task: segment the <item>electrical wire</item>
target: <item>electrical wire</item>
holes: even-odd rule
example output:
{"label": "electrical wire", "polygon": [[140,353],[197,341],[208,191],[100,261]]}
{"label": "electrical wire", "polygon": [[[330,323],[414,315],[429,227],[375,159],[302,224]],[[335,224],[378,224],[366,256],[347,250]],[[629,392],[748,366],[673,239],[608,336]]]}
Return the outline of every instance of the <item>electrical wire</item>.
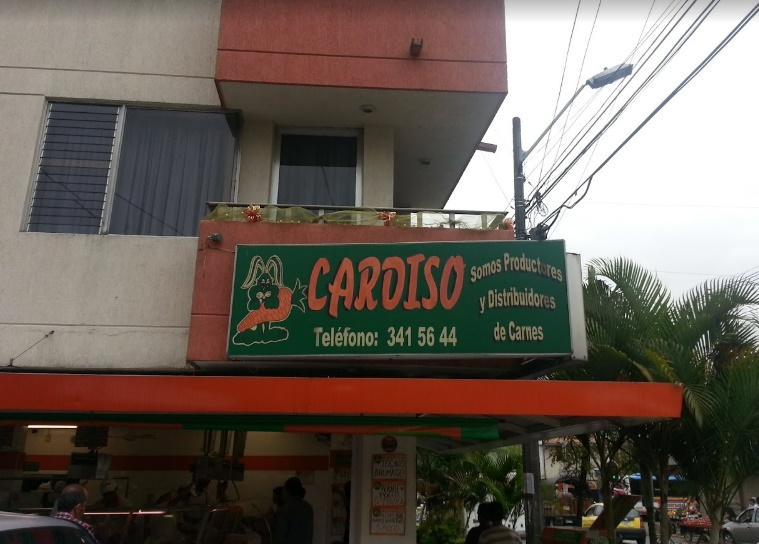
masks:
{"label": "electrical wire", "polygon": [[594,176],[662,109],[712,61],[759,12],[759,2],[749,12],[707,56],[681,82],[635,129],[593,172],[581,185],[586,186],[583,194],[570,204],[571,199],[577,196],[580,186],[555,210],[546,217],[546,221],[553,219],[548,228],[552,227],[562,209],[572,209],[584,199],[588,192]]}
{"label": "electrical wire", "polygon": [[[582,1],[583,0],[578,0],[578,2],[567,47],[563,69],[558,93],[553,114],[554,118],[557,113],[561,95],[563,90],[564,81],[574,34]],[[550,141],[552,126],[547,135],[546,142]],[[543,159],[540,164],[542,165],[545,159],[545,153]],[[541,176],[542,174],[542,166],[541,167]]]}
{"label": "electrical wire", "polygon": [[711,0],[708,6],[698,15],[696,19],[688,28],[684,34],[679,37],[675,44],[644,81],[633,93],[607,124],[602,127],[599,131],[571,162],[545,189],[542,193],[543,198],[556,187],[561,180],[568,174],[570,170],[579,160],[609,129],[618,119],[621,115],[648,85],[660,74],[663,69],[682,48],[706,19],[716,6],[720,0]]}
{"label": "electrical wire", "polygon": [[[672,0],[672,1],[645,36],[642,41],[647,41],[658,27],[664,24],[665,17],[667,17],[670,11],[674,10],[678,1],[684,5],[687,0]],[[591,99],[587,101],[579,113],[576,114],[569,128],[573,127],[575,122],[590,105],[593,102],[601,96],[599,93],[594,93]],[[639,38],[639,42],[630,54],[624,60],[624,62],[631,60],[638,48],[641,42]],[[666,23],[665,28],[673,21],[678,11],[683,10],[683,5],[676,12],[672,14],[668,22]],[[652,44],[646,51],[650,51],[652,46],[661,41],[659,39],[665,30],[662,30]],[[596,121],[593,118],[584,125],[583,130]],[[536,149],[539,151],[549,146],[547,142]],[[605,107],[609,100],[608,98],[601,107],[599,111]],[[528,177],[539,167],[537,166],[529,172]],[[628,80],[629,81],[636,76],[637,72]],[[691,0],[693,5],[698,0]],[[554,144],[549,151],[552,151],[556,144]],[[598,118],[602,115],[598,113]]]}
{"label": "electrical wire", "polygon": [[[503,195],[507,202],[509,201],[509,197],[508,197],[498,181],[496,174],[486,157],[483,155],[481,155],[483,159],[491,173],[494,182]],[[507,209],[509,204],[506,205]]]}
{"label": "electrical wire", "polygon": [[[629,56],[628,59],[634,57],[635,53],[643,41],[644,33],[654,7],[656,0],[652,0],[650,8],[643,25],[636,46],[633,51]],[[594,146],[583,170],[580,176],[581,180],[585,175],[585,173],[590,162],[597,149],[597,145]],[[564,213],[560,213],[555,222],[554,228],[558,229],[559,224],[561,223],[561,219],[567,214],[565,209]],[[577,190],[578,186],[574,189]]]}
{"label": "electrical wire", "polygon": [[[691,5],[679,18],[667,32],[667,29],[673,22],[680,11],[684,8],[686,0],[681,0],[682,4],[671,16],[644,54],[649,54],[639,65],[637,71],[623,84],[618,85],[613,94],[606,99],[597,112],[580,130],[567,147],[559,164],[563,163],[571,153],[587,135],[609,109],[619,95],[629,86],[658,49],[698,0],[691,0]],[[652,35],[655,30],[663,23],[668,11],[673,10],[678,0],[674,0],[652,27],[645,39]],[[548,183],[548,179],[556,169],[556,167],[537,183],[528,200],[529,200]],[[594,93],[592,98],[583,108],[582,113],[591,102],[601,95]],[[624,61],[630,60],[638,45]]]}
{"label": "electrical wire", "polygon": [[[620,109],[615,116],[590,143],[582,151],[575,159],[569,167],[563,171],[561,175],[556,179],[547,187],[542,196],[544,198],[558,183],[569,171],[579,160],[587,151],[591,145],[595,145],[598,139],[621,114],[638,95],[642,89],[652,81],[671,60],[672,57],[681,49],[682,45],[692,36],[695,31],[716,6],[718,0],[713,0],[702,12],[697,19],[679,39],[677,44],[672,48],[668,54],[648,77],[644,83],[624,105]],[[572,194],[576,195],[579,188],[583,182],[580,182]]]}
{"label": "electrical wire", "polygon": [[[583,72],[587,55],[601,7],[601,0],[599,0],[583,55],[576,82],[575,87],[579,86]],[[560,148],[567,131],[567,125],[571,114],[572,108],[574,104],[570,104],[559,139],[558,146]],[[538,178],[542,178],[543,173],[542,166],[545,162],[545,153],[543,159],[541,162],[541,170]],[[556,162],[558,159],[558,154],[551,167],[551,171],[555,168]]]}
{"label": "electrical wire", "polygon": [[[618,85],[612,95],[604,103],[597,115],[585,125],[563,153],[563,157],[559,164],[564,162],[598,122],[603,115],[610,109],[617,96],[632,84],[638,74],[642,73],[642,69],[651,59],[656,52],[693,7],[698,0],[693,0],[687,10],[679,16],[678,20],[672,24],[679,11],[683,9],[684,5],[676,12],[672,16],[667,25],[659,34],[656,39],[647,49],[648,56],[639,64],[638,69],[628,80]],[[658,73],[655,69],[632,95],[623,108],[625,108],[635,100],[640,92],[649,84]],[[601,135],[606,132],[624,110],[622,108],[615,117],[611,120],[607,124],[581,152],[580,156],[576,157],[577,161]],[[541,188],[548,183],[548,179],[556,170],[556,168],[550,172],[538,183],[537,187]],[[562,178],[575,165],[575,159],[562,173]],[[556,186],[560,178],[551,185]],[[542,195],[545,196],[545,190]]]}

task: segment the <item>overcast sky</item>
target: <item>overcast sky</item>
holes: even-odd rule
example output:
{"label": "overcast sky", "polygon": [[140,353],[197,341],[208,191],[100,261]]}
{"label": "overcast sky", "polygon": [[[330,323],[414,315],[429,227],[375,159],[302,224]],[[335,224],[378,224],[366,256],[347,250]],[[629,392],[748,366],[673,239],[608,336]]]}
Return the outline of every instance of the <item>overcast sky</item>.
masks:
{"label": "overcast sky", "polygon": [[[759,266],[759,62],[759,19],[758,15],[595,176],[586,198],[573,209],[562,214],[548,238],[566,240],[568,251],[580,253],[584,263],[594,258],[628,257],[657,273],[676,296],[715,275],[738,274]],[[646,49],[660,41],[659,35],[675,9],[692,3],[679,0],[634,1],[601,0],[582,0],[571,44],[570,38],[578,2],[570,0],[505,0],[509,93],[483,141],[499,145],[496,154],[477,152],[447,206],[458,209],[513,210],[512,117],[521,117],[523,149],[529,148],[554,117],[554,112],[562,107],[586,79],[612,65],[631,61],[636,69],[610,111],[615,113],[652,71],[710,1],[699,0],[646,64]],[[746,0],[722,0],[688,41],[583,159],[579,161],[546,197],[546,211],[553,211],[682,81],[719,44],[757,2]],[[544,138],[525,163],[527,195],[553,165],[556,150],[563,150],[589,118],[620,89],[616,83],[595,91],[586,87],[554,128],[548,141],[553,151],[543,155]],[[590,134],[594,134],[611,118],[608,113]],[[558,95],[563,73],[565,84]]]}

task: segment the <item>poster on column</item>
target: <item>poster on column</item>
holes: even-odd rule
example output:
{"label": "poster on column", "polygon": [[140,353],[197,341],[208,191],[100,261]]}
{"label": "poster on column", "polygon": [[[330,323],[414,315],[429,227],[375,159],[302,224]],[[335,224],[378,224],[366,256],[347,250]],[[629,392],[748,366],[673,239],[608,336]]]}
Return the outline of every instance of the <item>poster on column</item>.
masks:
{"label": "poster on column", "polygon": [[370,530],[370,534],[375,535],[384,535],[401,536],[405,535],[405,529],[406,515],[404,506],[403,508],[393,507],[377,507],[372,509],[372,513]]}
{"label": "poster on column", "polygon": [[370,534],[377,535],[389,535],[398,536],[405,535],[406,521],[406,483],[406,454],[374,454],[372,460],[371,501],[371,511]]}
{"label": "poster on column", "polygon": [[332,493],[332,500],[330,534],[334,537],[338,536],[342,537],[345,533],[350,504],[347,504],[348,497],[345,486],[351,479],[351,454],[350,450],[336,450],[331,452],[330,459],[330,465],[333,470]]}

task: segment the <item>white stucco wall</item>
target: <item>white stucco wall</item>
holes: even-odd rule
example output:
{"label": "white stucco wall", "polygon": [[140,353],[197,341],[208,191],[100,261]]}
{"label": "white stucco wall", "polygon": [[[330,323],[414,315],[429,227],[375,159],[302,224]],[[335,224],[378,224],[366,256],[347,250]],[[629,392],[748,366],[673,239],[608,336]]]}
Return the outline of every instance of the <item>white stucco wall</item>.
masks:
{"label": "white stucco wall", "polygon": [[363,140],[364,152],[363,171],[363,206],[375,208],[392,207],[393,203],[394,161],[394,131],[393,127],[368,125],[364,127]]}
{"label": "white stucco wall", "polygon": [[266,204],[272,202],[271,191],[272,163],[277,139],[275,124],[271,121],[260,121],[246,120],[243,125],[240,137],[240,170],[237,201],[242,203],[257,204]]}
{"label": "white stucco wall", "polygon": [[[120,103],[163,104],[172,106],[219,107],[219,99],[213,81],[221,0],[73,0],[62,3],[55,0],[1,0],[0,7],[0,116],[5,127],[0,136],[0,255],[0,362],[18,367],[97,368],[184,368],[194,268],[196,238],[48,234],[23,232],[41,128],[47,99],[105,100]],[[32,346],[52,330],[55,334]]]}
{"label": "white stucco wall", "polygon": [[[62,3],[56,0],[0,0],[0,116],[5,128],[0,133],[0,254],[0,362],[21,368],[184,369],[196,250],[195,238],[50,234],[24,232],[47,99],[89,100],[174,107],[220,107],[214,78],[221,0],[72,0]],[[240,143],[240,180],[236,195],[239,202],[270,202],[271,168],[276,138],[276,119],[244,119]],[[389,126],[363,127],[363,205],[380,208],[393,205],[394,131]]]}

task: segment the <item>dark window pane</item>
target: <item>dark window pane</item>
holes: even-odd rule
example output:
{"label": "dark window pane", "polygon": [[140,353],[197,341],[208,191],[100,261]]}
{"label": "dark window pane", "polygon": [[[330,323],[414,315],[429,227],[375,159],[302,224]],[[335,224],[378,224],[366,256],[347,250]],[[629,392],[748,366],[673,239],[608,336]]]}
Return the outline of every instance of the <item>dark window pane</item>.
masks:
{"label": "dark window pane", "polygon": [[135,109],[129,108],[127,112],[109,232],[119,234],[197,236],[200,219],[206,214],[206,202],[230,200],[236,133],[236,117],[220,113],[188,112]]}
{"label": "dark window pane", "polygon": [[32,202],[29,224],[29,231],[80,233],[94,234],[99,232],[111,160],[113,144],[119,106],[51,103]]}
{"label": "dark window pane", "polygon": [[281,136],[280,166],[277,202],[283,204],[355,206],[356,195],[357,137],[349,137],[293,135],[286,134]]}

